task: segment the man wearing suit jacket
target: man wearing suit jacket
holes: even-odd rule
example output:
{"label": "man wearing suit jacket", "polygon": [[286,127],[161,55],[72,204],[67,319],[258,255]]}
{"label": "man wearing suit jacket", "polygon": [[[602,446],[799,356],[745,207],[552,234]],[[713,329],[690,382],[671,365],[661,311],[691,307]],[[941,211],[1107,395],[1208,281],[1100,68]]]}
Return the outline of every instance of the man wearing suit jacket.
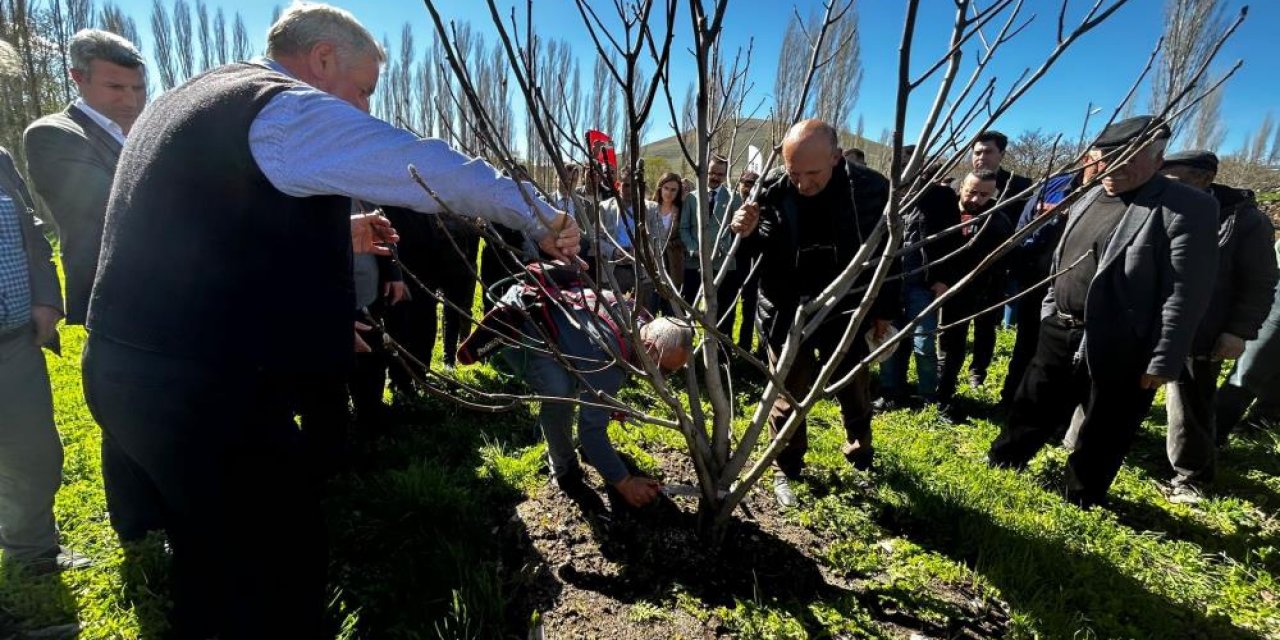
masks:
{"label": "man wearing suit jacket", "polygon": [[0,532],[0,545],[6,566],[17,563],[40,573],[87,565],[89,560],[60,546],[53,513],[54,499],[61,482],[62,450],[55,425],[49,376],[40,346],[58,349],[56,325],[62,316],[62,301],[50,246],[34,218],[31,197],[8,152],[0,147],[0,426]]}
{"label": "man wearing suit jacket", "polygon": [[34,191],[45,202],[58,228],[66,283],[67,323],[83,325],[98,260],[104,218],[112,181],[125,139],[146,102],[145,71],[141,55],[129,41],[109,32],[86,29],[74,34],[69,46],[72,78],[81,94],[66,110],[36,120],[24,133],[26,160]]}
{"label": "man wearing suit jacket", "polygon": [[[742,204],[741,196],[726,186],[727,160],[717,155],[709,163],[707,178],[709,188],[710,213],[700,211],[700,202],[697,193],[688,193],[682,208],[680,219],[679,234],[687,252],[684,263],[684,278],[681,294],[691,304],[702,286],[700,253],[702,248],[698,226],[701,219],[702,233],[711,251],[710,263],[717,273],[726,262],[726,256],[733,242],[733,233],[722,228],[731,222],[733,214]],[[734,321],[733,307],[743,283],[745,272],[739,273],[735,259],[728,258],[727,268],[729,272],[717,290],[717,310],[719,330],[727,335],[731,333]]]}
{"label": "man wearing suit jacket", "polygon": [[[70,42],[71,75],[80,97],[63,111],[41,118],[28,127],[24,135],[26,159],[34,190],[47,207],[58,229],[66,289],[67,324],[84,324],[92,285],[96,274],[108,198],[125,138],[147,101],[143,58],[131,42],[106,31],[88,29],[75,33]],[[118,451],[112,438],[103,432],[103,471],[112,525],[123,542],[141,540],[148,531],[162,529],[157,493]]]}
{"label": "man wearing suit jacket", "polygon": [[1136,117],[1107,126],[1088,154],[1102,176],[1102,184],[1070,207],[1050,272],[1066,271],[1052,281],[1041,311],[1042,324],[1036,353],[1013,401],[1008,421],[990,448],[988,460],[994,466],[1022,468],[1054,434],[1066,427],[1076,406],[1084,406],[1084,418],[1068,461],[1067,500],[1087,508],[1103,502],[1159,387],[1181,377],[1199,324],[1212,295],[1217,268],[1217,204],[1208,194],[1158,175],[1169,130],[1151,116]]}

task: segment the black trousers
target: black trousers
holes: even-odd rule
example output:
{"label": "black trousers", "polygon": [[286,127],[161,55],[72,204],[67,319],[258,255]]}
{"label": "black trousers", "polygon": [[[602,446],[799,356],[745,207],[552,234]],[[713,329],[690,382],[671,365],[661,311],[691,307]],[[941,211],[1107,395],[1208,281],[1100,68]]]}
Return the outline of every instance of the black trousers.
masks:
{"label": "black trousers", "polygon": [[309,472],[304,445],[291,408],[293,380],[252,370],[239,370],[135,349],[90,335],[84,354],[83,370],[86,399],[94,418],[114,440],[119,449],[158,490],[165,509],[170,543],[173,551],[173,634],[180,638],[311,638],[320,637],[325,603],[326,539],[315,475]]}
{"label": "black trousers", "polygon": [[[829,321],[816,336],[802,346],[786,376],[785,384],[789,392],[798,397],[803,397],[809,390],[821,369],[833,356],[844,328],[844,322]],[[872,445],[872,411],[870,393],[870,370],[864,368],[851,382],[834,395],[839,404],[847,443],[856,443],[869,452]],[[798,478],[804,466],[804,458],[809,446],[806,420],[802,420],[774,463],[789,478]],[[838,367],[832,381],[842,378],[869,352],[862,335],[868,328],[863,325],[846,356]],[[769,420],[772,434],[775,438],[792,414],[792,406],[780,395],[771,409]],[[781,353],[782,345],[770,345],[769,356],[772,363]]]}
{"label": "black trousers", "polygon": [[[717,327],[719,331],[732,338],[736,303],[740,290],[744,289],[745,269],[736,268],[729,271],[716,291],[717,303]],[[701,288],[702,283],[700,270],[686,268],[684,280],[681,291],[682,297],[686,302],[692,304]],[[749,319],[744,313],[744,325],[749,324],[754,327],[754,308]],[[758,301],[758,287],[756,299]],[[741,344],[742,338],[737,341]]]}
{"label": "black trousers", "polygon": [[1167,455],[1175,473],[1173,484],[1210,483],[1215,477],[1217,445],[1215,414],[1215,400],[1221,363],[1203,359],[1194,359],[1189,361],[1179,380],[1166,388],[1166,403],[1168,426],[1166,444]]}
{"label": "black trousers", "polygon": [[[969,368],[969,372],[985,375],[993,357],[995,344],[995,327],[999,320],[999,313],[994,311],[941,332],[939,339],[939,356],[938,360],[939,376],[937,395],[941,400],[954,396],[967,351],[969,328],[973,326],[972,356]],[[983,298],[962,292],[941,308],[940,323],[946,325],[968,317],[983,309]]]}
{"label": "black trousers", "polygon": [[992,444],[988,455],[991,464],[1022,468],[1052,438],[1066,429],[1077,406],[1084,405],[1084,420],[1079,430],[1075,449],[1068,458],[1068,498],[1083,504],[1096,504],[1103,501],[1154,398],[1155,391],[1142,389],[1139,382],[1146,363],[1134,354],[1115,354],[1115,359],[1095,364],[1106,371],[1097,376],[1091,375],[1085,363],[1074,361],[1084,330],[1066,326],[1059,318],[1052,317],[1043,321],[1037,350],[1016,395],[1006,424]]}
{"label": "black trousers", "polygon": [[[470,332],[471,310],[475,297],[477,272],[487,285],[507,277],[511,272],[503,251],[485,249],[483,262],[478,266],[476,261],[479,239],[475,237],[454,236],[466,259],[451,244],[441,249],[438,255],[429,260],[419,256],[418,264],[427,263],[420,270],[415,268],[415,273],[428,281],[424,283],[450,303],[444,305],[444,332],[443,359],[446,364],[454,365],[458,343]],[[407,351],[424,364],[430,365],[439,331],[441,302],[432,294],[410,284],[411,298],[384,310],[385,323],[391,336]],[[392,388],[406,395],[412,391],[413,380],[399,363],[390,362],[389,373]],[[483,301],[484,310],[488,310],[493,305],[486,295]],[[357,403],[357,416],[361,408]]]}
{"label": "black trousers", "polygon": [[108,513],[112,527],[122,543],[141,541],[150,531],[165,531],[165,512],[160,493],[145,474],[121,448],[114,437],[103,429],[101,450],[103,483],[106,493]]}
{"label": "black trousers", "polygon": [[1040,332],[1040,317],[1042,304],[1048,288],[1042,288],[1035,292],[1031,293],[1017,301],[1017,325],[1015,342],[1008,367],[1007,374],[1001,392],[1001,401],[1007,405],[1012,402],[1029,365],[1035,354]]}

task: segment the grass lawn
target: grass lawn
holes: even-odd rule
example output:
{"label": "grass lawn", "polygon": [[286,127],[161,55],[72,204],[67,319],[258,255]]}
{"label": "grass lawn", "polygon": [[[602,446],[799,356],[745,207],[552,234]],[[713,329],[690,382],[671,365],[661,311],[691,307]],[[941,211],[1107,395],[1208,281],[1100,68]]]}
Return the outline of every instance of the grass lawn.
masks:
{"label": "grass lawn", "polygon": [[[396,424],[385,434],[354,434],[351,445],[352,468],[330,484],[331,587],[334,634],[349,638],[526,638],[534,628],[550,637],[675,637],[1176,638],[1280,638],[1280,437],[1265,434],[1234,439],[1222,456],[1218,492],[1197,507],[1167,504],[1157,484],[1170,475],[1163,454],[1163,410],[1155,409],[1115,486],[1112,509],[1084,512],[1063,502],[1054,489],[1064,474],[1064,451],[1047,450],[1025,474],[988,470],[981,461],[998,424],[980,416],[955,425],[933,410],[903,410],[876,417],[877,465],[868,476],[851,471],[840,456],[837,407],[823,405],[812,418],[811,478],[797,487],[802,507],[784,514],[773,511],[766,486],[756,489],[725,559],[700,560],[683,552],[698,545],[667,524],[655,535],[644,524],[581,516],[548,486],[532,412],[480,416],[433,400],[395,409]],[[0,570],[0,605],[30,630],[79,621],[82,638],[158,637],[164,630],[166,563],[158,541],[125,555],[107,523],[99,465],[99,433],[83,402],[78,368],[83,331],[63,328],[64,356],[49,357],[57,419],[67,453],[57,515],[66,543],[96,560],[94,568],[38,579]],[[614,439],[642,467],[676,482],[690,480],[678,454],[679,437],[660,428],[617,426]],[[996,398],[1012,335],[1002,334],[994,372],[983,390],[962,392],[978,414]],[[245,522],[245,532],[288,551],[286,532],[258,532]],[[459,373],[494,383],[487,367]],[[739,404],[749,406],[749,389],[739,391]],[[813,579],[796,588],[801,572]]]}

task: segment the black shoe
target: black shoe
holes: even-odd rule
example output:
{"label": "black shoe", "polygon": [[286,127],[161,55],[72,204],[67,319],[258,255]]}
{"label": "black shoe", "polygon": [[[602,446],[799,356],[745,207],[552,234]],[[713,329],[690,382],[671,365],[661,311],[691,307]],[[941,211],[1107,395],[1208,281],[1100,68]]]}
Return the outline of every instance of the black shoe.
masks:
{"label": "black shoe", "polygon": [[883,396],[872,401],[872,408],[874,412],[879,413],[887,412],[895,410],[900,406],[901,402],[900,398],[889,396]]}
{"label": "black shoe", "polygon": [[874,448],[869,445],[864,445],[859,442],[846,442],[842,447],[842,452],[846,460],[857,470],[862,471],[866,471],[871,468],[874,455]]}
{"label": "black shoe", "polygon": [[773,484],[774,493],[775,499],[780,507],[787,509],[793,508],[797,506],[798,500],[790,485],[789,480],[785,474],[780,472],[775,474]]}
{"label": "black shoe", "polygon": [[29,574],[37,576],[49,575],[63,571],[85,568],[93,565],[93,561],[88,557],[61,545],[39,557],[29,560],[19,562]]}

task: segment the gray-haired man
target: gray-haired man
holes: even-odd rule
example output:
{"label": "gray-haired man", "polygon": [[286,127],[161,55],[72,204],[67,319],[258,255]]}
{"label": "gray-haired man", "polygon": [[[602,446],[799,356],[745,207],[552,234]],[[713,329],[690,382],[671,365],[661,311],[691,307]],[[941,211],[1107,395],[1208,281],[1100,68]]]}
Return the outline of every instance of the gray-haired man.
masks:
{"label": "gray-haired man", "polygon": [[122,155],[107,213],[100,265],[91,296],[84,364],[86,400],[96,420],[161,493],[174,561],[174,620],[178,637],[322,637],[327,549],[319,493],[292,411],[305,384],[346,375],[363,341],[353,336],[351,252],[386,253],[395,233],[381,216],[350,216],[350,198],[434,214],[442,206],[410,180],[405,168],[412,163],[447,206],[524,231],[549,253],[575,255],[581,235],[570,217],[544,203],[528,205],[518,186],[483,161],[462,155],[440,140],[422,139],[367,115],[386,53],[348,11],[317,3],[296,3],[269,29],[265,60],[229,64],[208,71],[163,94],[139,120]]}
{"label": "gray-haired man", "polygon": [[[80,96],[63,111],[45,116],[29,126],[24,135],[26,160],[33,189],[47,207],[58,229],[66,292],[67,324],[84,324],[97,266],[108,200],[117,165],[126,137],[144,108],[147,95],[143,58],[131,42],[115,34],[90,28],[73,34],[70,43],[71,75]],[[112,525],[122,542],[141,540],[149,530],[163,529],[157,495],[124,456],[120,455],[111,435],[103,432],[102,464]]]}
{"label": "gray-haired man", "polygon": [[1008,420],[989,450],[988,459],[992,466],[1023,468],[1058,430],[1066,428],[1076,406],[1083,405],[1086,412],[1068,462],[1067,499],[1086,508],[1102,504],[1159,387],[1180,378],[1197,328],[1211,297],[1217,266],[1217,203],[1207,194],[1159,175],[1169,129],[1150,115],[1116,122],[1103,130],[1087,156],[1102,176],[1101,184],[1069,207],[1065,229],[1053,259],[1052,271],[1060,273],[1052,283],[1042,308],[1043,323],[1035,356],[1017,392]]}
{"label": "gray-haired man", "polygon": [[1216,473],[1216,451],[1215,396],[1222,360],[1241,358],[1247,341],[1256,338],[1272,306],[1278,274],[1272,246],[1274,231],[1271,221],[1258,208],[1251,192],[1215,183],[1219,159],[1211,151],[1189,150],[1166,156],[1162,172],[1165,176],[1213,196],[1219,205],[1218,232],[1219,262],[1213,295],[1192,344],[1191,355],[1180,379],[1169,387],[1166,399],[1168,419],[1167,454],[1174,472],[1169,498],[1174,503],[1193,503],[1199,500],[1206,485],[1212,482]]}

